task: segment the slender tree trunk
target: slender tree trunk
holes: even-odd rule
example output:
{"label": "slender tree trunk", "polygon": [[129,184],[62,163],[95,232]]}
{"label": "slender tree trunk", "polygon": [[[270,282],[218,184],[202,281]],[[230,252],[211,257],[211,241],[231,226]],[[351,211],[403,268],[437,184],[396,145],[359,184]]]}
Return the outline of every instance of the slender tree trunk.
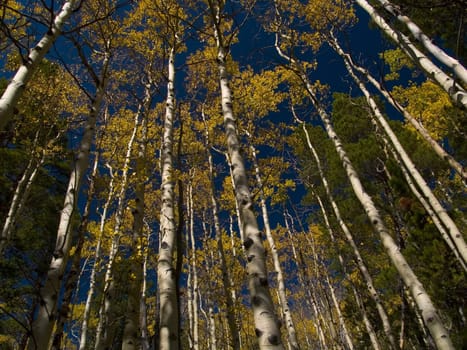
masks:
{"label": "slender tree trunk", "polygon": [[327,179],[324,174],[318,154],[313,146],[305,123],[299,119],[294,113],[295,120],[301,123],[307,142],[307,145],[315,161],[327,196],[340,227],[346,238],[355,256],[357,265],[364,279],[371,298],[375,302],[378,313],[383,325],[383,329],[393,349],[397,348],[396,347],[395,341],[390,324],[389,318],[379,297],[379,295],[374,286],[373,280],[365,264],[358,248],[348,227],[342,218],[339,208],[336,203],[328,184]]}
{"label": "slender tree trunk", "polygon": [[[461,163],[460,163],[452,156],[437,142],[430,135],[420,122],[413,116],[383,87],[381,83],[372,76],[368,70],[356,64],[349,53],[344,53],[343,57],[353,69],[363,74],[368,81],[378,90],[395,109],[399,111],[410,124],[417,130],[419,134],[431,147],[440,158],[447,161],[452,168],[460,175],[465,183],[467,180],[467,172]],[[331,47],[336,39],[334,37],[330,43]]]}
{"label": "slender tree trunk", "polygon": [[60,294],[61,283],[68,259],[72,242],[71,237],[71,220],[77,204],[77,198],[80,191],[81,183],[88,164],[90,150],[95,131],[96,121],[104,95],[105,89],[105,83],[109,61],[109,54],[104,58],[101,82],[97,89],[85,127],[78,154],[75,160],[75,164],[71,173],[63,207],[60,218],[55,248],[44,285],[40,292],[41,301],[39,307],[36,318],[33,322],[32,329],[32,334],[27,345],[29,350],[42,349],[47,349],[55,318],[55,314],[58,301]]}
{"label": "slender tree trunk", "polygon": [[144,252],[143,247],[143,235],[145,207],[144,205],[145,199],[146,156],[147,134],[147,112],[150,106],[151,100],[150,89],[152,84],[147,84],[145,88],[145,96],[144,101],[140,104],[135,123],[135,130],[137,129],[138,119],[141,118],[141,137],[138,143],[138,152],[136,162],[136,172],[137,180],[135,192],[135,207],[132,212],[133,216],[132,239],[131,246],[129,251],[130,261],[130,270],[129,274],[131,279],[128,295],[126,318],[124,327],[122,345],[122,350],[135,350],[140,348],[141,333],[140,328],[140,303],[142,282],[143,278],[142,274],[143,256]]}
{"label": "slender tree trunk", "polygon": [[148,309],[146,301],[147,301],[147,282],[148,274],[147,276],[148,268],[149,242],[150,238],[150,229],[146,222],[145,224],[147,232],[146,241],[147,242],[143,249],[144,255],[143,265],[142,286],[142,290],[140,302],[140,318],[141,338],[142,350],[150,350],[150,343],[147,319]]}
{"label": "slender tree trunk", "polygon": [[408,28],[413,37],[419,41],[427,51],[435,57],[439,61],[449,68],[460,81],[465,85],[467,84],[467,71],[463,65],[456,59],[449,55],[439,47],[433,43],[433,40],[426,35],[408,16],[402,14],[398,8],[389,1],[385,0],[378,0],[379,3],[390,13]]}
{"label": "slender tree trunk", "polygon": [[174,65],[175,51],[173,47],[170,51],[168,65],[168,78],[166,108],[162,154],[162,182],[161,186],[162,194],[162,205],[160,219],[161,244],[158,261],[158,288],[160,303],[160,321],[159,326],[160,350],[174,350],[178,349],[178,322],[177,305],[175,268],[173,258],[175,248],[176,236],[174,209],[174,194],[173,167],[173,133],[174,101],[175,99],[174,92],[175,66]]}
{"label": "slender tree trunk", "polygon": [[[213,161],[210,149],[209,136],[209,132],[206,124],[205,132],[205,146],[207,154],[209,167],[209,177],[211,193],[210,193],[216,238],[218,253],[220,258],[222,274],[222,282],[227,309],[226,311],[228,324],[232,343],[231,345],[234,350],[240,350],[240,346],[239,335],[235,318],[235,306],[230,289],[231,283],[230,273],[227,265],[224,248],[222,240],[222,233],[218,215],[218,204],[215,195],[215,191]],[[203,117],[205,124],[207,123],[203,112]]]}
{"label": "slender tree trunk", "polygon": [[[78,280],[82,256],[82,250],[85,240],[85,235],[87,231],[89,220],[89,214],[91,203],[94,197],[95,191],[95,180],[98,169],[99,159],[99,153],[96,152],[91,175],[89,178],[89,186],[86,198],[87,198],[79,226],[77,230],[77,242],[73,256],[70,270],[65,284],[63,300],[57,316],[57,323],[53,337],[52,350],[60,350],[62,347],[62,341],[65,323],[70,316],[70,306],[72,303],[72,299],[73,293],[78,285]],[[83,267],[84,270],[85,265]]]}
{"label": "slender tree trunk", "polygon": [[[194,335],[194,326],[193,305],[194,291],[193,286],[192,267],[192,263],[190,257],[190,248],[188,244],[189,240],[189,234],[190,226],[188,223],[185,233],[185,240],[187,243],[185,248],[186,256],[188,261],[187,265],[187,302],[188,324],[188,331],[187,329],[189,349],[194,349],[194,343],[193,339]],[[191,218],[191,210],[189,207],[189,203],[190,201],[187,195],[187,215],[190,222]]]}
{"label": "slender tree trunk", "polygon": [[208,310],[209,320],[209,324],[210,344],[210,349],[213,350],[217,350],[216,328],[214,311],[212,306],[209,306]]}
{"label": "slender tree trunk", "polygon": [[[243,243],[245,240],[245,236],[242,221],[241,223],[240,208],[239,204],[236,197],[235,200],[235,206],[237,219],[237,223],[239,231],[240,238]],[[234,179],[232,163],[230,159],[229,153],[225,153],[225,155],[229,169],[233,192],[236,193],[236,188]]]}
{"label": "slender tree trunk", "polygon": [[226,65],[226,48],[224,41],[223,32],[220,27],[221,23],[221,5],[218,1],[215,6],[212,0],[208,0],[214,27],[214,34],[217,46],[217,63],[219,74],[223,118],[229,155],[232,162],[232,168],[236,190],[235,194],[240,207],[240,216],[245,236],[244,246],[247,256],[248,283],[255,324],[255,330],[260,349],[283,349],[277,316],[274,311],[274,307],[268,286],[268,278],[265,260],[265,252],[255,214],[252,209],[253,205],[247,179],[237,134],[235,119],[232,108],[232,95],[229,85],[229,80]]}
{"label": "slender tree trunk", "polygon": [[60,34],[65,23],[72,13],[77,0],[69,0],[65,2],[60,11],[55,17],[51,26],[34,48],[30,50],[28,57],[24,61],[7,87],[0,99],[0,130],[4,130],[6,125],[12,117],[15,108],[22,94],[37,68],[39,64],[47,53]]}
{"label": "slender tree trunk", "polygon": [[[254,146],[250,145],[253,163],[255,170],[256,179],[259,190],[260,198],[260,202],[265,232],[270,248],[274,266],[274,269],[277,275],[277,280],[278,286],[277,290],[282,311],[286,327],[290,349],[294,350],[298,350],[300,349],[297,338],[294,324],[286,295],[286,289],[284,279],[277,249],[274,238],[272,235],[269,220],[269,216],[263,189],[263,184],[256,154],[256,150]],[[247,135],[251,138],[251,135]]]}
{"label": "slender tree trunk", "polygon": [[[13,229],[17,218],[20,214],[22,207],[21,203],[24,203],[35,178],[38,173],[38,171],[45,161],[45,153],[43,150],[41,157],[39,158],[32,156],[29,161],[20,179],[17,184],[2,230],[0,238],[0,254],[11,239]],[[37,132],[36,139],[37,137],[39,132]]]}
{"label": "slender tree trunk", "polygon": [[198,322],[199,318],[198,305],[198,279],[196,253],[196,247],[194,233],[194,214],[193,199],[192,186],[190,181],[188,191],[189,189],[188,197],[189,209],[188,213],[189,213],[190,226],[189,227],[191,246],[191,260],[192,282],[192,304],[191,306],[193,314],[193,350],[199,350],[199,327]]}
{"label": "slender tree trunk", "polygon": [[354,193],[364,209],[374,228],[375,232],[379,234],[381,241],[387,252],[392,262],[405,284],[410,290],[417,305],[422,312],[423,319],[430,331],[439,349],[454,349],[448,333],[440,319],[433,303],[424,288],[398,248],[373,201],[364,189],[359,177],[345,151],[343,145],[335,131],[327,112],[322,108],[317,99],[310,83],[299,62],[289,57],[282,52],[276,41],[276,49],[281,56],[287,59],[305,84],[305,88],[314,106],[317,110],[323,122],[326,132],[333,143],[352,186]]}
{"label": "slender tree trunk", "polygon": [[[362,314],[363,321],[368,334],[370,339],[370,341],[374,350],[380,350],[381,348],[376,334],[373,326],[369,318],[367,313],[363,302],[354,284],[351,280],[349,280],[356,302]],[[404,347],[400,346],[399,348],[401,349]]]}
{"label": "slender tree trunk", "polygon": [[324,325],[321,317],[323,314],[319,309],[318,305],[315,300],[316,291],[314,285],[310,283],[303,272],[306,271],[306,266],[303,262],[303,259],[299,258],[297,253],[296,248],[292,234],[292,230],[286,217],[291,215],[288,213],[284,213],[284,219],[289,239],[292,249],[294,260],[297,264],[298,276],[300,283],[304,288],[304,291],[306,296],[305,301],[309,306],[313,313],[315,317],[315,327],[317,331],[320,345],[320,349],[327,349],[329,348],[326,342],[326,338],[324,332]]}
{"label": "slender tree trunk", "polygon": [[109,185],[109,192],[101,214],[100,226],[94,256],[94,264],[91,272],[89,286],[83,314],[83,320],[81,328],[81,333],[79,346],[79,350],[83,350],[87,348],[87,344],[88,324],[91,311],[91,305],[96,286],[96,276],[100,269],[100,266],[102,254],[102,242],[104,234],[104,226],[107,219],[107,215],[110,204],[112,202],[114,195],[114,178],[112,168],[108,165],[107,165],[109,169],[111,178]]}
{"label": "slender tree trunk", "polygon": [[364,95],[372,111],[371,117],[376,119],[382,127],[392,144],[399,157],[410,174],[413,178],[432,208],[445,227],[447,228],[450,240],[454,243],[457,253],[454,250],[455,256],[460,256],[464,269],[467,262],[467,245],[459,229],[435,196],[421,175],[418,171],[410,158],[379,109],[376,103],[362,81],[356,76],[343,51],[334,38],[333,45],[338,54],[342,57],[349,73]]}
{"label": "slender tree trunk", "polygon": [[118,320],[115,314],[115,282],[116,277],[114,274],[115,260],[119,250],[121,235],[121,228],[123,223],[126,198],[126,192],[128,188],[128,179],[132,152],[138,129],[141,109],[135,113],[133,130],[127,145],[126,152],[122,169],[120,190],[118,194],[118,201],[115,216],[115,222],[112,234],[112,242],[109,254],[104,282],[103,299],[100,314],[98,329],[96,333],[96,339],[95,350],[101,350],[107,349],[113,341],[116,329],[115,324]]}
{"label": "slender tree trunk", "polygon": [[[354,349],[352,340],[351,339],[345,323],[345,320],[342,314],[338,299],[337,298],[334,288],[331,281],[330,280],[327,271],[325,271],[325,275],[326,281],[329,287],[331,298],[334,305],[334,307],[337,313],[338,319],[343,335],[347,348],[352,350]],[[323,268],[324,271],[327,268]]]}
{"label": "slender tree trunk", "polygon": [[[334,288],[329,278],[329,275],[325,266],[323,266],[323,269],[327,283],[331,292],[331,297],[338,316],[338,320],[340,325],[342,329],[343,335],[348,348],[353,350],[353,343],[350,337],[350,335],[345,324],[345,320],[342,314],[339,303],[335,294]],[[327,213],[321,200],[321,198],[314,193],[315,198],[317,199],[324,219],[326,229],[331,237],[331,241],[335,246],[338,251],[339,250],[337,241],[336,240],[331,226],[328,217]],[[340,263],[343,270],[345,276],[347,280],[351,280],[350,279],[347,273],[346,265],[342,256],[339,251],[338,252],[338,259]]]}
{"label": "slender tree trunk", "polygon": [[420,67],[424,70],[426,74],[437,82],[449,95],[453,101],[463,107],[464,109],[467,108],[467,92],[448,75],[445,73],[429,59],[426,55],[419,51],[406,35],[394,30],[375,9],[365,0],[356,0],[354,1],[367,12],[373,20],[381,29],[388,36]]}

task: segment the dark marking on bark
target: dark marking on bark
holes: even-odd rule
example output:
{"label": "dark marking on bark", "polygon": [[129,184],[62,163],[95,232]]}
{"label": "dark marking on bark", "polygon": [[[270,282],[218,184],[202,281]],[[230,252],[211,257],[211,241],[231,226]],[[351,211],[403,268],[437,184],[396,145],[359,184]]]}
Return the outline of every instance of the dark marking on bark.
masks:
{"label": "dark marking on bark", "polygon": [[269,343],[272,345],[279,345],[280,343],[280,338],[276,335],[270,335],[268,338]]}
{"label": "dark marking on bark", "polygon": [[259,279],[260,285],[265,287],[268,286],[268,279],[264,277],[262,277]]}
{"label": "dark marking on bark", "polygon": [[255,329],[255,333],[258,338],[262,336],[261,335],[264,333],[262,331],[256,328]]}
{"label": "dark marking on bark", "polygon": [[255,255],[250,255],[247,257],[247,261],[250,262],[255,258]]}
{"label": "dark marking on bark", "polygon": [[253,296],[252,299],[252,304],[255,306],[260,306],[262,301],[260,300],[262,299],[257,296]]}
{"label": "dark marking on bark", "polygon": [[168,249],[169,247],[168,243],[166,242],[162,242],[161,247],[161,249]]}
{"label": "dark marking on bark", "polygon": [[251,238],[247,238],[244,242],[245,243],[243,243],[246,250],[248,250],[254,243],[252,239]]}

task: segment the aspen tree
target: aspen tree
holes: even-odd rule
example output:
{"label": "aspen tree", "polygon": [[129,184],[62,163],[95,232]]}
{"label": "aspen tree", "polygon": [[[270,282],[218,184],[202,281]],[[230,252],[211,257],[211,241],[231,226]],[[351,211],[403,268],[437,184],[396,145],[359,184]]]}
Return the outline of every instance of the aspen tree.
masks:
{"label": "aspen tree", "polygon": [[[116,328],[113,323],[116,321],[114,312],[115,306],[115,282],[116,276],[114,275],[115,263],[120,247],[120,242],[122,235],[122,227],[123,223],[126,198],[126,194],[129,184],[130,163],[132,159],[132,155],[140,120],[141,108],[134,115],[133,128],[126,146],[126,150],[121,171],[121,180],[119,193],[117,195],[117,205],[115,215],[115,221],[112,236],[112,242],[106,267],[104,283],[103,298],[101,307],[98,328],[96,332],[96,342],[95,346],[96,350],[106,349],[113,340]],[[122,110],[122,119],[128,115],[128,111]]]}
{"label": "aspen tree", "polygon": [[[209,179],[211,186],[211,193],[210,193],[213,218],[217,244],[218,252],[220,258],[222,273],[222,281],[224,293],[226,300],[226,310],[229,329],[232,342],[232,348],[235,350],[240,350],[240,344],[239,335],[235,318],[234,302],[230,290],[231,280],[229,271],[227,266],[225,252],[222,240],[222,233],[218,215],[218,205],[216,197],[215,198],[214,172],[212,155],[210,149],[209,130],[207,125],[205,126],[205,146],[207,154],[209,170]],[[206,124],[206,119],[203,111],[203,120]]]}
{"label": "aspen tree", "polygon": [[[252,155],[253,165],[255,170],[255,174],[260,194],[260,201],[264,226],[266,237],[268,241],[273,259],[274,269],[277,274],[278,292],[280,304],[283,314],[288,335],[289,347],[294,350],[299,349],[300,348],[297,340],[295,327],[292,319],[290,307],[286,295],[286,289],[284,279],[277,249],[274,238],[272,235],[269,220],[269,216],[266,204],[265,195],[264,195],[262,178],[257,159],[256,148],[251,143],[250,148]],[[251,138],[251,134],[247,136]]]}
{"label": "aspen tree", "polygon": [[178,348],[178,322],[176,290],[176,279],[173,260],[173,256],[175,241],[175,234],[174,195],[173,164],[173,125],[175,97],[174,85],[175,73],[175,67],[174,63],[175,55],[175,49],[171,47],[168,60],[168,75],[166,107],[162,153],[162,181],[161,185],[162,193],[162,205],[160,217],[161,219],[160,225],[161,241],[158,263],[158,287],[160,303],[160,321],[159,325],[160,347],[161,350],[170,350]]}
{"label": "aspen tree", "polygon": [[316,163],[327,197],[330,202],[337,220],[348,242],[351,247],[356,258],[357,265],[364,278],[368,290],[371,297],[375,303],[378,313],[383,325],[383,329],[392,347],[396,349],[395,340],[391,328],[389,319],[384,307],[379,297],[379,294],[374,286],[373,280],[365,264],[357,246],[354,240],[351,232],[342,218],[340,211],[333,197],[326,178],[323,171],[320,159],[315,149],[312,144],[306,125],[303,121],[299,119],[292,108],[292,110],[296,121],[300,123],[306,138],[307,145]]}
{"label": "aspen tree", "polygon": [[[39,170],[44,163],[46,158],[46,151],[45,149],[41,151],[40,157],[32,156],[29,160],[23,174],[17,184],[2,230],[0,238],[0,253],[2,252],[12,237],[12,231],[17,219],[21,212],[30,190]],[[35,146],[39,132],[38,130],[34,143]],[[61,135],[60,133],[57,138]]]}
{"label": "aspen tree", "polygon": [[255,330],[260,349],[283,349],[278,323],[271,297],[268,288],[268,280],[265,262],[265,254],[255,214],[253,212],[251,195],[248,186],[245,169],[240,149],[232,106],[232,98],[226,66],[228,43],[221,28],[223,24],[221,16],[224,4],[217,1],[208,0],[209,7],[217,48],[217,62],[219,73],[222,107],[226,137],[236,190],[236,196],[240,209],[240,216],[243,226],[245,237],[244,245],[248,262],[247,266],[249,282],[248,282],[255,323]]}
{"label": "aspen tree", "polygon": [[[194,230],[194,214],[192,185],[190,180],[188,187],[188,197],[187,195],[188,206],[189,228],[191,247],[191,261],[192,285],[192,296],[191,303],[192,321],[193,349],[195,350],[199,349],[199,331],[198,320],[199,316],[198,305],[198,295],[199,291],[198,286],[198,278],[196,258],[196,248]],[[195,176],[195,171],[194,169],[191,177]]]}
{"label": "aspen tree", "polygon": [[428,76],[436,81],[449,95],[453,101],[463,107],[464,109],[467,108],[467,93],[464,88],[432,62],[426,55],[419,50],[415,46],[406,35],[393,29],[376,10],[376,9],[365,0],[354,0],[358,5],[367,12],[376,24],[380,27],[382,31],[392,39],[415,63],[423,69]]}
{"label": "aspen tree", "polygon": [[[453,251],[459,259],[464,268],[467,261],[467,246],[461,233],[456,225],[431,190],[415,166],[407,153],[400,143],[397,137],[392,130],[389,124],[384,117],[378,107],[375,101],[363,83],[355,74],[337,40],[333,37],[332,45],[338,54],[343,58],[348,71],[364,95],[372,111],[371,116],[376,119],[383,129],[401,160],[413,179],[436,214],[447,230],[449,237],[442,237],[445,239],[451,240],[454,244],[457,251]],[[448,245],[452,246],[449,242]]]}
{"label": "aspen tree", "polygon": [[[94,155],[94,160],[91,174],[89,180],[89,187],[87,193],[87,198],[80,224],[77,230],[77,242],[75,247],[71,264],[71,267],[66,280],[63,299],[59,310],[51,348],[53,350],[60,350],[62,347],[62,341],[65,324],[70,316],[69,313],[69,309],[72,302],[72,295],[79,283],[79,273],[82,255],[82,249],[84,245],[85,237],[84,237],[88,228],[90,209],[91,202],[95,194],[95,181],[98,169],[100,155],[97,151]],[[83,269],[87,265],[84,264]]]}
{"label": "aspen tree", "polygon": [[424,321],[427,325],[437,345],[441,349],[453,349],[452,343],[447,331],[439,318],[437,311],[433,303],[415,274],[399,250],[373,201],[364,188],[357,173],[352,164],[338,136],[335,132],[329,116],[321,105],[316,97],[315,91],[308,78],[300,62],[284,53],[280,47],[278,42],[280,33],[276,33],[276,49],[279,55],[287,61],[295,71],[302,81],[309,98],[319,114],[329,137],[333,143],[341,160],[354,192],[364,209],[374,228],[375,232],[379,234],[382,243],[385,248],[387,253],[402,279],[409,289],[422,313]]}
{"label": "aspen tree", "polygon": [[451,155],[433,138],[422,124],[405,108],[383,87],[381,83],[372,76],[368,70],[356,64],[349,53],[344,53],[344,57],[352,68],[364,75],[367,80],[384,96],[389,103],[401,113],[404,117],[415,129],[419,134],[432,148],[440,158],[446,160],[453,169],[461,176],[464,181],[467,181],[467,172],[461,164]]}
{"label": "aspen tree", "polygon": [[400,9],[389,1],[387,0],[377,0],[384,8],[388,12],[396,18],[400,22],[404,24],[413,36],[418,41],[423,45],[423,47],[439,61],[449,68],[461,82],[461,84],[467,84],[467,71],[463,65],[459,61],[448,54],[434,43],[432,39],[427,36],[409,17],[401,13]]}
{"label": "aspen tree", "polygon": [[78,0],[67,0],[63,5],[60,11],[52,20],[47,32],[29,53],[28,56],[18,70],[6,89],[3,93],[0,99],[0,130],[3,130],[13,114],[14,109],[27,85],[34,73],[37,69],[41,61],[50,49],[55,41],[59,37],[66,22],[73,12],[75,6]]}
{"label": "aspen tree", "polygon": [[77,200],[83,176],[88,166],[89,153],[93,140],[96,122],[104,96],[108,71],[110,64],[109,41],[106,46],[107,50],[104,55],[100,77],[94,74],[96,87],[96,91],[85,126],[85,130],[80,144],[80,148],[75,161],[75,165],[71,173],[67,191],[57,233],[57,239],[53,256],[44,286],[41,289],[40,294],[42,301],[40,304],[36,319],[33,322],[32,329],[32,333],[28,343],[28,349],[32,350],[37,349],[47,349],[54,322],[54,314],[56,310],[62,278],[66,267],[72,242],[71,235],[71,220],[77,204]]}
{"label": "aspen tree", "polygon": [[[2,228],[0,239],[0,253],[14,237],[14,229],[17,223],[21,225],[17,220],[22,214],[31,191],[44,168],[43,166],[58,156],[63,152],[62,147],[63,140],[72,122],[82,113],[87,113],[87,109],[82,107],[83,94],[73,82],[63,79],[64,71],[60,66],[44,59],[38,67],[33,81],[29,84],[27,92],[21,96],[18,108],[19,116],[15,121],[15,128],[12,132],[16,141],[15,148],[24,149],[29,159],[20,178],[16,184]],[[65,120],[64,115],[71,113],[72,117]],[[49,80],[50,84],[43,83]]]}
{"label": "aspen tree", "polygon": [[137,182],[135,186],[135,207],[132,212],[133,214],[132,239],[130,251],[131,255],[130,270],[130,277],[132,281],[128,295],[127,310],[122,343],[122,350],[129,350],[138,349],[140,334],[140,310],[141,306],[139,302],[141,295],[142,280],[143,278],[141,269],[143,256],[144,252],[143,247],[143,234],[145,207],[144,205],[145,197],[146,159],[147,138],[148,130],[148,112],[151,102],[151,93],[152,83],[150,81],[145,84],[144,98],[138,106],[141,117],[141,128],[136,161],[136,170]]}
{"label": "aspen tree", "polygon": [[[311,284],[303,271],[306,271],[306,266],[302,260],[304,260],[297,254],[297,250],[292,235],[293,232],[295,234],[294,230],[290,226],[288,217],[292,220],[291,216],[286,209],[284,213],[284,218],[286,229],[290,242],[294,259],[298,267],[298,275],[301,285],[305,287],[305,291],[306,295],[305,301],[313,312],[315,317],[315,328],[317,329],[320,346],[324,349],[329,349],[324,332],[324,322],[322,318],[323,314],[320,309],[315,297],[317,295],[315,286],[312,282]],[[316,263],[315,259],[314,261],[315,265]]]}
{"label": "aspen tree", "polygon": [[101,216],[97,238],[97,242],[94,254],[94,261],[89,279],[89,286],[85,302],[85,305],[81,327],[81,332],[79,344],[79,350],[83,350],[86,349],[88,338],[88,327],[91,310],[91,305],[96,287],[96,279],[100,269],[102,254],[102,247],[104,236],[105,225],[110,204],[114,198],[115,192],[113,168],[108,164],[105,165],[109,169],[110,179],[108,187],[108,193],[107,198],[103,206]]}

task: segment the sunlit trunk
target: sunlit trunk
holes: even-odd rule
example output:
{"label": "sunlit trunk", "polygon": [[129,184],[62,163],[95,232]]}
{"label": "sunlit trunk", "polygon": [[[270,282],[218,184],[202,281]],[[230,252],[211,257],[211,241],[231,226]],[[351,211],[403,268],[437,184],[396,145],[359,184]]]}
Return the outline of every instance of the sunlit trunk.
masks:
{"label": "sunlit trunk", "polygon": [[0,99],[0,130],[3,130],[11,118],[14,110],[27,84],[30,80],[37,69],[40,63],[61,33],[63,26],[73,12],[77,0],[68,0],[63,5],[60,11],[54,19],[50,27],[46,33],[36,45],[35,47],[30,50],[29,54],[22,64],[9,84]]}
{"label": "sunlit trunk", "polygon": [[109,63],[109,55],[106,55],[103,62],[103,66],[101,82],[97,87],[97,91],[92,104],[91,109],[85,124],[84,132],[70,177],[63,207],[60,217],[56,243],[52,259],[48,270],[46,279],[40,292],[41,301],[36,317],[32,325],[32,333],[28,342],[28,349],[32,350],[39,349],[46,349],[49,343],[54,322],[57,305],[60,297],[60,291],[64,272],[67,264],[72,243],[71,226],[71,221],[77,205],[78,196],[80,192],[82,179],[87,169],[89,160],[89,154],[94,137],[97,117],[98,116],[105,91],[105,80]]}
{"label": "sunlit trunk", "polygon": [[178,308],[177,304],[175,267],[173,259],[175,249],[176,235],[174,208],[173,149],[173,127],[175,96],[174,88],[175,70],[174,60],[175,56],[173,47],[170,51],[168,62],[168,77],[166,107],[162,153],[162,182],[161,186],[162,194],[162,205],[160,219],[161,242],[158,261],[158,290],[160,303],[159,307],[160,313],[159,331],[160,341],[160,350],[174,350],[178,348],[178,340],[179,336],[178,323]]}
{"label": "sunlit trunk", "polygon": [[449,95],[454,102],[459,105],[467,109],[467,92],[452,78],[444,72],[429,59],[428,56],[421,52],[417,48],[410,40],[407,36],[400,32],[393,29],[377,11],[365,0],[355,0],[370,16],[376,25],[401,48],[414,63],[424,70],[427,76],[435,80]]}

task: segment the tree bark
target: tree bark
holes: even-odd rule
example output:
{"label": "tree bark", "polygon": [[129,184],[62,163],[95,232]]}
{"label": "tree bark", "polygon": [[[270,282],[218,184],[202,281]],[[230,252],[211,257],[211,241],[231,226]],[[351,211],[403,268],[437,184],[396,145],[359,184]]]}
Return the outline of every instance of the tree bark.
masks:
{"label": "tree bark", "polygon": [[[226,309],[227,318],[230,334],[232,348],[235,350],[240,350],[240,346],[239,333],[237,327],[235,315],[235,306],[230,289],[231,285],[231,279],[229,270],[227,266],[225,252],[222,240],[222,232],[218,214],[218,204],[215,195],[214,171],[212,155],[210,149],[209,133],[207,125],[206,125],[205,132],[205,146],[207,154],[209,169],[209,173],[211,205],[213,214],[214,224],[218,253],[220,258],[222,274],[222,284],[226,301],[227,311]],[[205,124],[206,120],[203,112],[203,119]]]}
{"label": "tree bark", "polygon": [[215,6],[212,0],[208,0],[210,12],[214,27],[214,35],[217,47],[217,63],[221,95],[222,112],[224,119],[224,126],[229,155],[232,162],[232,170],[236,191],[235,195],[240,208],[240,216],[245,236],[244,245],[247,257],[248,284],[255,324],[255,331],[260,349],[273,349],[282,350],[283,348],[277,317],[274,311],[274,307],[268,286],[268,278],[265,259],[265,252],[253,207],[244,165],[240,150],[234,114],[232,107],[232,95],[229,85],[229,80],[226,65],[227,52],[221,27],[221,3],[216,1]]}
{"label": "tree bark", "polygon": [[104,226],[107,219],[107,215],[110,204],[114,196],[114,180],[113,171],[111,167],[107,165],[109,169],[111,178],[109,185],[107,198],[102,210],[97,242],[94,255],[94,262],[89,279],[89,286],[85,304],[85,308],[83,314],[83,319],[81,327],[81,333],[79,345],[79,350],[83,350],[87,348],[87,344],[88,324],[91,311],[91,305],[96,286],[96,277],[100,269],[102,253],[102,242],[104,234]]}
{"label": "tree bark", "polygon": [[133,216],[132,239],[131,246],[129,250],[130,262],[130,269],[129,273],[131,281],[128,293],[127,309],[122,342],[122,350],[135,350],[140,348],[141,342],[140,315],[140,300],[142,297],[142,270],[144,250],[143,245],[143,236],[145,205],[146,150],[148,129],[147,127],[148,109],[150,108],[151,98],[150,89],[152,84],[148,83],[145,87],[145,95],[144,99],[139,105],[135,123],[135,129],[137,129],[138,119],[141,119],[141,135],[138,141],[138,150],[136,162],[136,172],[137,180],[135,192],[135,207],[132,212]]}
{"label": "tree bark", "polygon": [[60,11],[54,19],[52,24],[47,32],[30,52],[28,56],[24,61],[7,87],[0,99],[0,130],[3,130],[11,118],[14,110],[22,94],[37,68],[39,64],[47,53],[60,34],[65,23],[72,13],[77,0],[69,0],[65,2]]}
{"label": "tree bark", "polygon": [[162,182],[161,186],[162,194],[162,205],[160,219],[161,244],[158,261],[158,290],[160,303],[159,307],[160,313],[159,333],[160,339],[160,350],[174,350],[178,349],[178,340],[179,338],[177,305],[175,268],[173,258],[175,249],[176,235],[174,208],[173,152],[173,129],[174,107],[175,100],[174,91],[175,68],[174,64],[175,50],[173,47],[170,51],[168,63],[168,76],[166,110],[164,126],[164,131],[162,151]]}
{"label": "tree bark", "polygon": [[[250,148],[252,155],[253,165],[255,169],[255,174],[260,196],[260,202],[262,213],[263,222],[267,240],[269,244],[270,249],[275,271],[277,275],[277,281],[278,285],[277,289],[280,303],[285,323],[288,336],[289,348],[292,350],[298,350],[300,349],[297,338],[295,327],[286,295],[286,289],[284,279],[277,249],[274,238],[272,235],[269,220],[269,216],[263,189],[263,184],[256,153],[256,149],[251,143]],[[251,135],[247,135],[251,140]]]}
{"label": "tree bark", "polygon": [[47,349],[56,315],[55,314],[60,292],[62,278],[68,261],[72,241],[71,238],[71,222],[73,214],[75,210],[83,176],[88,166],[89,154],[95,131],[96,121],[104,95],[106,77],[110,59],[108,54],[106,54],[103,63],[103,67],[100,84],[98,86],[85,127],[85,129],[78,154],[75,160],[75,164],[71,173],[66,194],[63,208],[60,218],[55,248],[44,285],[41,289],[40,294],[41,300],[36,318],[33,322],[32,329],[32,334],[27,345],[29,350],[42,349]]}

